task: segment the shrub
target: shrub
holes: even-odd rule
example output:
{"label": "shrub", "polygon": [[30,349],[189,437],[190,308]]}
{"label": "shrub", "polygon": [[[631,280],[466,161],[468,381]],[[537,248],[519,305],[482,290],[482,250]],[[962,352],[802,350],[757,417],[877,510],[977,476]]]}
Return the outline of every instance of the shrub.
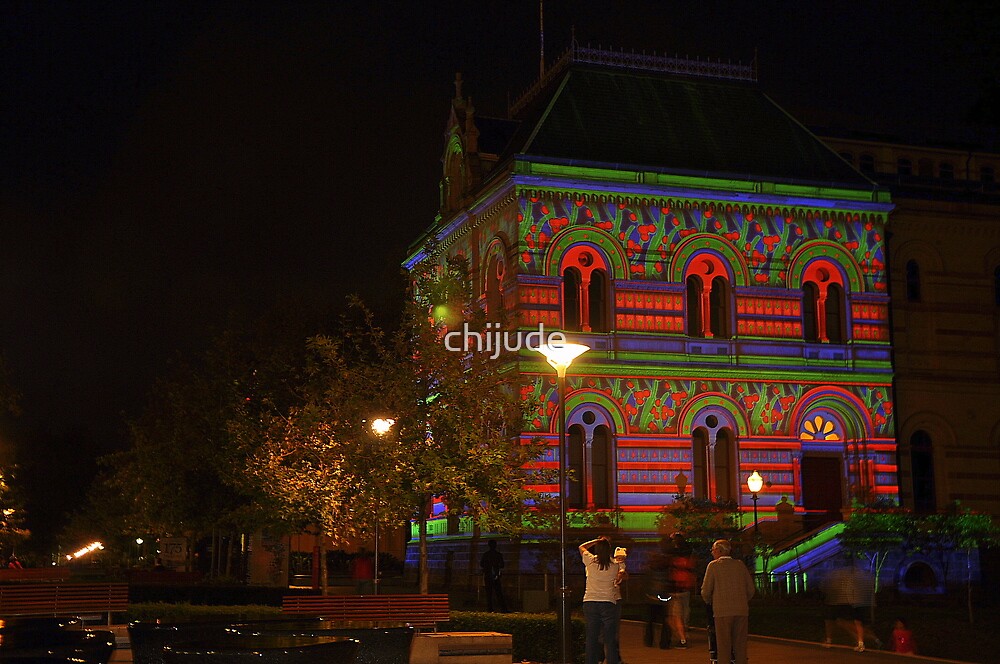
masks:
{"label": "shrub", "polygon": [[[560,662],[559,624],[557,615],[553,613],[511,613],[463,612],[451,611],[451,621],[441,626],[442,631],[493,631],[512,634],[513,662]],[[572,661],[579,663],[584,662],[585,624],[581,618],[573,617],[571,624],[570,646]]]}

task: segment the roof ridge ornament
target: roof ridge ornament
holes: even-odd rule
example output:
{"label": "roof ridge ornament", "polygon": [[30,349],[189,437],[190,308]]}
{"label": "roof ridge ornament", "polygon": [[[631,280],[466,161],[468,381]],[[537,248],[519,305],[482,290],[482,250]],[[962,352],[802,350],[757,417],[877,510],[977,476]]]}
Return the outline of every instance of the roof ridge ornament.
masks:
{"label": "roof ridge ornament", "polygon": [[685,58],[661,56],[653,54],[608,50],[602,48],[582,47],[577,44],[574,36],[570,46],[563,53],[554,64],[546,68],[543,75],[517,99],[509,106],[508,116],[513,117],[527,106],[557,74],[573,63],[595,64],[639,71],[650,71],[681,74],[691,76],[756,82],[758,78],[756,51],[753,63],[745,65],[741,62],[736,63]]}

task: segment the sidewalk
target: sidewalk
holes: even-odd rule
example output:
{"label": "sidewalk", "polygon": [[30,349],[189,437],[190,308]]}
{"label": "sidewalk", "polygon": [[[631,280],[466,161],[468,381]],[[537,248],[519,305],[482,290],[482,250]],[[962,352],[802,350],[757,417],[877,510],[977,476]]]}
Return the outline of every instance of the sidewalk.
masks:
{"label": "sidewalk", "polygon": [[[867,650],[863,653],[854,653],[853,646],[837,645],[829,649],[822,648],[821,644],[755,636],[751,636],[748,648],[748,661],[752,664],[832,664],[844,662],[872,664],[903,664],[915,661],[949,663],[955,661],[941,659],[898,655],[887,651]],[[644,646],[642,637],[644,624],[638,621],[624,620],[621,626],[621,653],[624,664],[709,664],[707,634],[704,629],[692,629],[688,636],[688,648],[663,650]]]}
{"label": "sidewalk", "polygon": [[[935,662],[947,664],[965,664],[954,660],[921,657],[906,657],[885,651],[867,650],[863,653],[856,653],[851,646],[837,645],[830,649],[821,648],[821,644],[755,636],[750,636],[748,660],[753,664],[838,664],[844,662],[855,664],[904,664],[908,662]],[[709,664],[706,630],[693,628],[688,635],[688,649],[664,649],[644,647],[642,640],[644,623],[625,619],[621,626],[621,651],[624,664]],[[132,663],[131,651],[126,649],[115,650],[110,662],[117,664]],[[124,625],[117,625],[112,627],[118,636],[127,638],[127,632]]]}

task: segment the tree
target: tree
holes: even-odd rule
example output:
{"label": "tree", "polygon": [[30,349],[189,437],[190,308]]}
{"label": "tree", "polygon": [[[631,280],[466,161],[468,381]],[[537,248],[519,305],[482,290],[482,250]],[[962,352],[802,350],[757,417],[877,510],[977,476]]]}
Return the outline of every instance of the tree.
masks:
{"label": "tree", "polygon": [[[496,342],[489,351],[475,344],[497,328],[488,326],[484,310],[474,301],[467,260],[458,256],[440,265],[428,261],[414,269],[412,297],[404,320],[412,345],[412,366],[417,388],[418,421],[424,422],[429,434],[415,464],[415,489],[423,494],[419,502],[426,506],[432,496],[444,500],[449,515],[465,515],[477,529],[513,534],[521,532],[527,515],[552,501],[530,487],[551,481],[555,471],[529,467],[543,454],[544,446],[539,438],[524,442],[520,436],[525,421],[537,406],[519,369],[515,353],[498,351]],[[426,508],[420,514],[422,591],[426,593]],[[454,344],[445,344],[447,334],[460,332],[472,341],[469,347],[457,352]]]}
{"label": "tree", "polygon": [[874,578],[874,592],[878,593],[881,571],[887,558],[892,552],[904,550],[915,533],[916,521],[910,511],[889,500],[882,500],[867,505],[855,507],[838,538],[846,551],[855,556],[867,559]]}
{"label": "tree", "polygon": [[0,473],[0,548],[5,552],[13,553],[17,545],[26,539],[30,534],[25,525],[25,511],[16,479],[16,467],[10,467]]}
{"label": "tree", "polygon": [[952,550],[964,551],[966,563],[966,598],[969,623],[974,623],[972,596],[972,551],[984,546],[997,544],[1000,539],[1000,533],[989,515],[975,513],[963,508],[958,500],[949,505],[944,512],[925,517],[921,528],[928,536],[928,541],[945,552]]}

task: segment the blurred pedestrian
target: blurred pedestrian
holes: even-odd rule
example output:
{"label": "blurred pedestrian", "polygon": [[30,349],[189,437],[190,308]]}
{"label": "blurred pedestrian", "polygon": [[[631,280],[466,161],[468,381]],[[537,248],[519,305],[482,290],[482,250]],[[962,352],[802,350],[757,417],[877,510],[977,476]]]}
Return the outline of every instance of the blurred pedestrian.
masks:
{"label": "blurred pedestrian", "polygon": [[488,611],[493,613],[495,596],[500,612],[504,613],[508,612],[502,586],[502,571],[504,567],[504,559],[502,555],[497,549],[497,541],[490,539],[488,543],[488,549],[482,556],[480,562],[485,585]]}
{"label": "blurred pedestrian", "polygon": [[662,538],[658,551],[650,556],[646,571],[647,582],[645,596],[647,607],[647,616],[644,632],[644,646],[653,648],[655,633],[655,626],[660,625],[659,649],[670,649],[671,641],[671,634],[668,622],[668,610],[667,606],[672,600],[670,589],[670,541]]}
{"label": "blurred pedestrian", "polygon": [[917,651],[916,644],[912,632],[907,625],[903,618],[897,618],[894,624],[894,628],[892,634],[892,651],[897,653],[911,655],[916,655]]}
{"label": "blurred pedestrian", "polygon": [[362,595],[374,594],[374,559],[364,546],[361,546],[358,552],[351,562],[352,577],[355,582],[357,594]]}
{"label": "blurred pedestrian", "polygon": [[714,542],[711,550],[714,560],[708,564],[701,590],[702,597],[706,603],[712,605],[719,660],[724,662],[731,652],[733,664],[747,664],[747,647],[749,600],[754,594],[755,588],[752,576],[744,563],[731,557],[732,545],[728,540],[721,539]]}
{"label": "blurred pedestrian", "polygon": [[695,589],[697,580],[694,571],[693,552],[682,534],[678,532],[671,535],[671,549],[669,575],[670,592],[672,599],[667,604],[667,619],[672,631],[678,638],[677,648],[687,648],[687,624],[690,618],[690,592]]}

